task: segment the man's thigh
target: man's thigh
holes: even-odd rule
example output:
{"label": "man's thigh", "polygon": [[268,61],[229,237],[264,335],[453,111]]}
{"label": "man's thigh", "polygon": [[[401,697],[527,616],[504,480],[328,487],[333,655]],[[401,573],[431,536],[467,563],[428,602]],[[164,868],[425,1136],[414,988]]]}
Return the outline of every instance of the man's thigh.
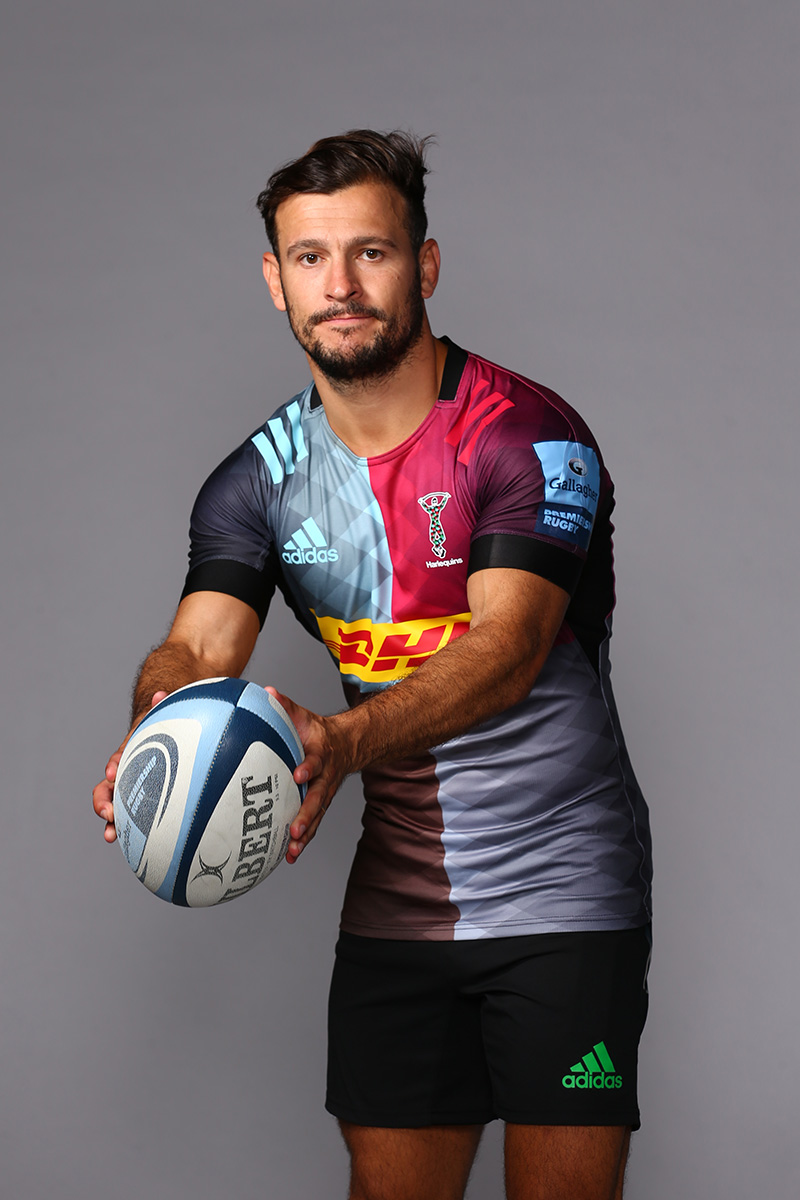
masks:
{"label": "man's thigh", "polygon": [[505,1172],[507,1200],[621,1200],[631,1129],[623,1126],[535,1126],[508,1124],[505,1133]]}
{"label": "man's thigh", "polygon": [[340,1127],[351,1157],[351,1179],[349,1200],[462,1200],[483,1127],[479,1125],[452,1125],[410,1129],[365,1127],[340,1121]]}
{"label": "man's thigh", "polygon": [[[413,1129],[391,1129],[364,1127],[341,1122],[340,1126],[351,1157],[351,1179],[349,1200],[462,1200],[482,1132],[482,1126],[442,1126]],[[507,1200],[621,1200],[630,1131],[627,1127],[537,1126],[507,1125],[505,1143],[505,1176]]]}

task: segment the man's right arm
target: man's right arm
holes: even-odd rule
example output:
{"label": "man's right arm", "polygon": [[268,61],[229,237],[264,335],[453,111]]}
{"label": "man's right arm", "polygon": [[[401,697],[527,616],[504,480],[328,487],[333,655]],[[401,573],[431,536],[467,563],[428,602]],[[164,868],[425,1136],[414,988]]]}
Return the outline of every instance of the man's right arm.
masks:
{"label": "man's right arm", "polygon": [[155,695],[159,698],[197,680],[219,676],[241,676],[251,655],[259,632],[259,617],[249,605],[225,593],[203,591],[189,594],[181,601],[167,639],[145,659],[135,686],[130,731],[107,765],[104,778],[93,790],[93,803],[96,814],[106,821],[105,838],[109,843],[115,841],[112,800],[114,782],[122,751],[131,733],[152,706]]}

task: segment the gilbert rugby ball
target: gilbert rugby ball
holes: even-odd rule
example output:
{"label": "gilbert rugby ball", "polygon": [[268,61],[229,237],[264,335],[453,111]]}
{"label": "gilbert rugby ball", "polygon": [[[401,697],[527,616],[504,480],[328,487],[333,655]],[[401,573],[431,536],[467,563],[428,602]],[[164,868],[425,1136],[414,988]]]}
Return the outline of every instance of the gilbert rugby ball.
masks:
{"label": "gilbert rugby ball", "polygon": [[305,788],[300,789],[291,776],[305,755],[298,734],[282,706],[262,688],[243,679],[221,678],[200,681],[175,691],[154,707],[137,727],[126,746],[118,768],[114,792],[114,819],[120,845],[130,866],[145,886],[164,900],[184,907],[207,907],[241,896],[265,879],[284,858],[290,835],[289,829],[300,808]]}

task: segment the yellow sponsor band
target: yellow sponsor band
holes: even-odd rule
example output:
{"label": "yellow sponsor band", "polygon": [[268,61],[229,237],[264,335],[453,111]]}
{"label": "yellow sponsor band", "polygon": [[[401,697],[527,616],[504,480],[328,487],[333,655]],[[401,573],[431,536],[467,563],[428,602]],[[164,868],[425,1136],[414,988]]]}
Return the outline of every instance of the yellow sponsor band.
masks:
{"label": "yellow sponsor band", "polygon": [[387,682],[407,676],[426,659],[469,629],[471,613],[467,613],[394,623],[374,623],[368,619],[347,623],[333,617],[321,617],[314,613],[323,641],[339,662],[341,673],[354,676],[365,682]]}

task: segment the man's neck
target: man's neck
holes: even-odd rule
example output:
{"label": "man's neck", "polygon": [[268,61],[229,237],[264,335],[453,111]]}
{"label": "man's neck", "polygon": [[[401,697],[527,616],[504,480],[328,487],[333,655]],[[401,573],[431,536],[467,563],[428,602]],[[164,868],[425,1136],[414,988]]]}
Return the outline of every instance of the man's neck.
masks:
{"label": "man's neck", "polygon": [[407,356],[389,377],[343,384],[329,380],[309,358],[312,375],[332,430],[354,453],[362,457],[373,457],[389,452],[408,438],[426,418],[437,400],[447,353],[446,346],[434,338],[426,321],[420,339]]}

